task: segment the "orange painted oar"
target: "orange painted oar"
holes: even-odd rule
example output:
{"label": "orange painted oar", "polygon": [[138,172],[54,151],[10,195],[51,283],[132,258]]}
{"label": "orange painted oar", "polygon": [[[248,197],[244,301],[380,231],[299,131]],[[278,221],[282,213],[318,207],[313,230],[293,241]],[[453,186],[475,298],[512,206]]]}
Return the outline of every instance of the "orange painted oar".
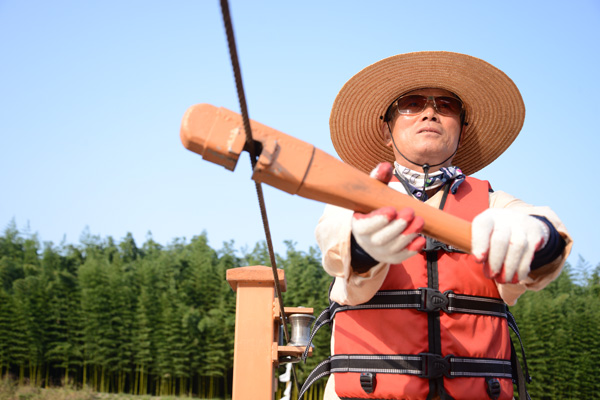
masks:
{"label": "orange painted oar", "polygon": [[[253,179],[292,194],[360,212],[366,213],[378,208],[391,205],[399,210],[405,207],[413,208],[416,215],[421,216],[425,222],[423,233],[449,245],[470,253],[471,247],[471,226],[469,222],[427,205],[393,189],[351,166],[316,148],[310,144],[254,121],[251,121],[253,139],[260,144],[260,155],[252,176]],[[241,115],[232,111],[207,104],[200,104],[190,107],[184,115],[180,134],[183,145],[188,149],[200,155],[206,160],[220,165],[230,170],[234,170],[246,141]]]}

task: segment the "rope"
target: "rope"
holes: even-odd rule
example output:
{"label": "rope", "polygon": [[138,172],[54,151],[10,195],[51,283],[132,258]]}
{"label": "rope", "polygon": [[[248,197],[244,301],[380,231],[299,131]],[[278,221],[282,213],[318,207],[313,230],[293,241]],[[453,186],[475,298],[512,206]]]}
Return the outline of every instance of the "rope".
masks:
{"label": "rope", "polygon": [[[249,152],[252,169],[254,170],[257,162],[255,143],[252,137],[250,122],[241,74],[241,70],[237,53],[235,38],[229,9],[228,0],[220,0],[222,13],[234,75],[244,128],[246,135],[246,142],[245,149]],[[266,240],[275,283],[276,295],[279,300],[280,319],[282,324],[286,343],[290,341],[287,325],[287,317],[284,311],[284,304],[277,272],[277,267],[272,242],[264,198],[261,183],[255,181],[255,184]],[[295,389],[298,391],[297,378],[295,369],[292,365],[292,371]]]}

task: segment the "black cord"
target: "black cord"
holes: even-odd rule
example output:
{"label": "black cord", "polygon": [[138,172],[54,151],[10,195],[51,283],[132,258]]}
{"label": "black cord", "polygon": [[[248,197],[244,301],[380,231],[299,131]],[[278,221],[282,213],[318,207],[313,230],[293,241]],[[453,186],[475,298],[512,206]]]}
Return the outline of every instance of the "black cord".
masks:
{"label": "black cord", "polygon": [[[234,75],[240,105],[244,128],[246,135],[246,144],[245,148],[249,153],[253,171],[257,162],[257,157],[253,138],[249,118],[239,62],[236,47],[235,39],[228,2],[227,0],[220,0],[222,13]],[[272,242],[261,183],[255,181],[255,183],[266,240],[275,283],[276,295],[279,300],[280,317],[283,327],[286,344],[290,341],[284,304],[277,272],[277,267]],[[293,365],[292,370],[295,388],[298,392],[297,376]]]}
{"label": "black cord", "polygon": [[240,66],[237,52],[235,39],[228,2],[227,0],[221,0],[221,7],[228,45],[234,76],[244,127],[246,135],[246,148],[250,155],[253,170],[257,162],[250,124],[250,122],[242,79]]}
{"label": "black cord", "polygon": [[423,196],[425,199],[426,189],[427,183],[430,166],[430,165],[426,163],[421,166],[423,170],[424,174],[423,193],[424,196]]}

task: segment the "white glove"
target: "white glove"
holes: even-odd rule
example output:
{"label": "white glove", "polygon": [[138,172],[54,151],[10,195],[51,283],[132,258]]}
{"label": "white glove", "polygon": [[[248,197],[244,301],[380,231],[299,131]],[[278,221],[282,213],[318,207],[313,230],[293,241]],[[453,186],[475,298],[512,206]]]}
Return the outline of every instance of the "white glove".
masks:
{"label": "white glove", "polygon": [[472,253],[478,262],[484,263],[484,274],[500,283],[517,283],[528,275],[535,252],[545,246],[549,238],[550,231],[547,225],[541,221],[531,216],[521,212],[508,209],[487,209],[476,217],[472,223]]}
{"label": "white glove", "polygon": [[415,217],[414,212],[411,208],[404,208],[398,212],[392,207],[385,207],[373,211],[368,214],[354,213],[351,223],[352,233],[357,243],[372,257],[379,262],[398,264],[420,251],[425,244],[425,238],[417,234],[422,230],[425,221],[420,217]]}

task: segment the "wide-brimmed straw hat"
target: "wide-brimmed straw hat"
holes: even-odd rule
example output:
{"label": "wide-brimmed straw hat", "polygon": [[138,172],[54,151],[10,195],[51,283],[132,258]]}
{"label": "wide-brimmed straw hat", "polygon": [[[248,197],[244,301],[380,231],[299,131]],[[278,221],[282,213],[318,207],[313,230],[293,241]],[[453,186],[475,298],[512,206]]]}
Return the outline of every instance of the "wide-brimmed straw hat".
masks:
{"label": "wide-brimmed straw hat", "polygon": [[461,144],[451,164],[461,168],[466,175],[472,174],[488,165],[498,157],[511,145],[523,126],[525,115],[525,108],[520,92],[512,80],[503,72],[481,59],[458,53],[435,51],[429,51],[396,55],[377,62],[365,68],[352,77],[342,88],[335,99],[330,118],[331,137],[334,147],[341,159],[363,171],[369,172],[381,161],[395,161],[394,154],[381,133],[381,119],[390,105],[402,94],[421,88],[440,88],[455,93],[463,102],[466,113],[465,120],[468,124],[462,134]]}

